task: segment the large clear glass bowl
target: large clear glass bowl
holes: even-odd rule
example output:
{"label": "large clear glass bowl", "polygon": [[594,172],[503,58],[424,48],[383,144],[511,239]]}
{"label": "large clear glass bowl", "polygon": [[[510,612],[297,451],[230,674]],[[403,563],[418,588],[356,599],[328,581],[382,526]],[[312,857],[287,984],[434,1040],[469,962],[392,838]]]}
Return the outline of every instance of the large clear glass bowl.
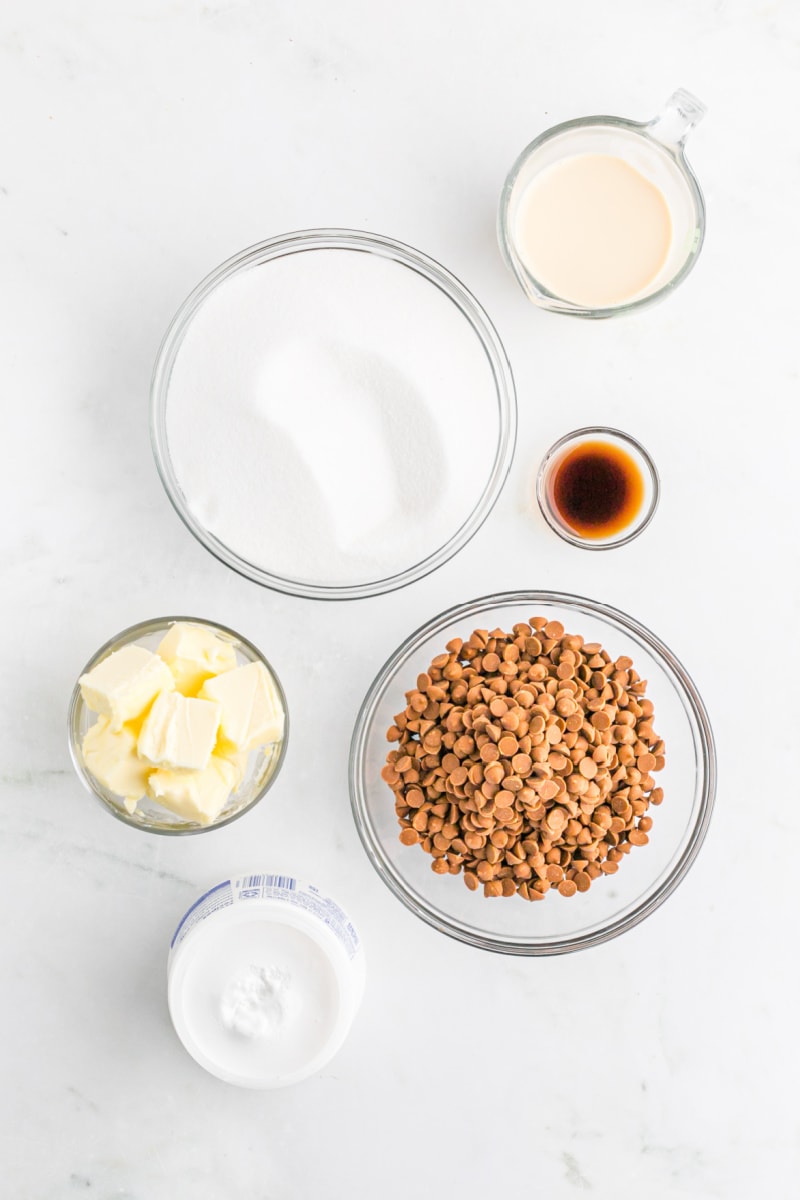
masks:
{"label": "large clear glass bowl", "polygon": [[[151,387],[150,429],[152,446],[159,475],[175,510],[192,534],[218,559],[250,580],[285,593],[320,599],[353,599],[391,591],[417,580],[446,562],[473,537],[495,504],[511,466],[516,434],[516,399],[512,373],[500,339],[484,309],[460,281],[436,261],[399,242],[373,234],[339,229],[315,229],[277,237],[253,246],[225,262],[202,281],[181,306],[167,331],[157,357]],[[482,447],[486,447],[486,471],[470,477],[469,499],[448,511],[448,531],[442,543],[415,560],[413,554],[401,567],[368,579],[357,573],[343,579],[287,577],[267,562],[248,559],[212,532],[185,498],[168,442],[170,383],[187,333],[200,310],[227,281],[241,282],[242,273],[268,269],[271,263],[299,262],[299,257],[327,250],[349,251],[357,258],[376,256],[390,264],[400,284],[410,270],[431,286],[440,299],[441,331],[457,328],[476,340],[476,361],[485,364],[485,384],[481,384],[479,429]],[[444,331],[437,368],[441,388],[448,387],[448,362],[453,362]],[[284,507],[272,513],[257,494],[251,503],[262,508],[265,522],[286,522],[292,516]],[[240,347],[225,339],[224,353],[250,356],[254,348],[250,341]],[[259,334],[259,347],[271,348],[269,327]],[[413,424],[412,410],[395,414],[393,419]],[[323,326],[316,335],[324,341],[328,333]],[[217,433],[224,438],[224,419]],[[433,338],[438,330],[425,330]],[[340,296],[338,305],[349,302]],[[385,291],[376,298],[386,300]],[[371,501],[365,492],[365,506]]]}
{"label": "large clear glass bowl", "polygon": [[[371,687],[358,716],[350,755],[350,788],[354,818],[365,849],[380,877],[414,914],[445,934],[483,949],[515,955],[552,955],[585,948],[605,942],[643,921],[672,893],[695,859],[707,831],[715,793],[716,763],[712,732],[703,702],[686,670],[672,652],[639,622],[606,604],[579,597],[543,591],[524,591],[486,596],[443,612],[411,635],[384,665]],[[416,679],[454,636],[466,640],[475,628],[507,629],[534,616],[561,621],[567,632],[601,643],[613,658],[629,655],[641,677],[648,681],[647,694],[655,706],[654,727],[666,745],[666,765],[656,781],[666,793],[662,804],[649,810],[653,823],[647,846],[635,847],[620,863],[618,873],[596,879],[587,892],[566,898],[552,891],[534,905],[518,897],[485,898],[482,889],[470,893],[461,876],[437,875],[431,869],[431,857],[418,847],[401,845],[393,795],[380,774],[390,747],[385,734],[405,705],[405,692],[415,688]]]}
{"label": "large clear glass bowl", "polygon": [[156,834],[179,835],[207,832],[228,824],[242,815],[259,802],[274,782],[285,756],[289,730],[289,717],[285,694],[276,673],[262,653],[248,640],[229,628],[202,618],[182,616],[170,616],[144,621],[128,628],[104,644],[92,657],[79,674],[86,674],[112,653],[134,643],[153,652],[173,624],[183,622],[205,626],[220,638],[234,645],[238,666],[260,661],[268,671],[280,698],[285,716],[284,735],[279,743],[250,752],[246,773],[240,787],[232,793],[219,816],[210,824],[204,825],[171,812],[145,795],[138,803],[133,812],[129,812],[120,796],[112,792],[94,777],[84,761],[82,746],[86,731],[99,718],[86,706],[77,681],[71,697],[68,716],[69,748],[74,767],[83,784],[113,816],[131,827]]}

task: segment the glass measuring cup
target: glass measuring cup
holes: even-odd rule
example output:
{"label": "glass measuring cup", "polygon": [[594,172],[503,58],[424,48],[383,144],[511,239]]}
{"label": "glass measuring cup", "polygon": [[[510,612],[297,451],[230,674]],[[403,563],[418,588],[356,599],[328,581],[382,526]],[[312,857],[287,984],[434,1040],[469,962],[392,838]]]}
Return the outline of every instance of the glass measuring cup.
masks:
{"label": "glass measuring cup", "polygon": [[[540,308],[587,318],[604,318],[628,313],[669,295],[684,279],[695,264],[703,242],[705,229],[705,207],[702,192],[683,151],[687,136],[704,115],[706,106],[685,89],[677,90],[654,119],[642,123],[612,116],[592,116],[569,121],[548,129],[526,147],[513,165],[502,190],[498,216],[498,237],[504,260],[527,295]],[[671,240],[663,264],[647,285],[628,299],[607,307],[589,307],[556,295],[538,280],[521,256],[517,224],[521,201],[530,185],[545,169],[580,155],[606,155],[624,161],[661,192],[669,210],[672,228]]]}

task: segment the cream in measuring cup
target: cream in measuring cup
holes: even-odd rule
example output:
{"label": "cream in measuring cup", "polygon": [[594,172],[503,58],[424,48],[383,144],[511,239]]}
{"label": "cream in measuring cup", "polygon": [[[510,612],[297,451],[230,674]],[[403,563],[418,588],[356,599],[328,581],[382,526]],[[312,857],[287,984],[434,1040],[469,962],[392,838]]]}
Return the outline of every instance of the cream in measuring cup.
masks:
{"label": "cream in measuring cup", "polygon": [[702,194],[683,154],[684,139],[706,110],[689,92],[678,91],[654,120],[645,124],[612,117],[590,117],[556,126],[538,137],[519,157],[504,186],[498,221],[499,240],[506,260],[528,296],[541,307],[582,316],[611,316],[653,300],[673,289],[692,268],[702,243],[705,219]]}

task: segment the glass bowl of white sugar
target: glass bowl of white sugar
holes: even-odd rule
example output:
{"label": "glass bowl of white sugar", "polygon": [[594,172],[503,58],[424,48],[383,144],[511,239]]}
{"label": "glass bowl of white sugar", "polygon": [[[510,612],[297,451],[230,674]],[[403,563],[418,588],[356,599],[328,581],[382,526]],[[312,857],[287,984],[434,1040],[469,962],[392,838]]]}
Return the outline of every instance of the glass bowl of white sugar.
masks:
{"label": "glass bowl of white sugar", "polygon": [[166,333],[155,365],[151,394],[151,438],[159,474],[175,510],[195,537],[220,560],[251,580],[285,593],[323,599],[352,599],[391,591],[419,579],[448,560],[469,541],[492,509],[511,466],[516,432],[516,401],[512,373],[500,339],[482,307],[455,277],[433,260],[389,238],[354,231],[317,229],[275,238],[243,251],[207,276],[184,302]]}

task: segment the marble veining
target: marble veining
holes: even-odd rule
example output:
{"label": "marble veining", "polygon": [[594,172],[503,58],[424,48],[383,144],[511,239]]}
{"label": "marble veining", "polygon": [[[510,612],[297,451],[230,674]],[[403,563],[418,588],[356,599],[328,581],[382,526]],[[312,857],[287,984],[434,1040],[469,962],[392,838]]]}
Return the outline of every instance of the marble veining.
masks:
{"label": "marble veining", "polygon": [[[1,1196],[14,1200],[220,1200],[361,1200],[533,1193],[551,1200],[736,1200],[797,1194],[800,1145],[793,1081],[798,1073],[795,845],[800,829],[795,780],[797,359],[796,274],[798,7],[788,2],[539,4],[502,0],[488,7],[415,0],[389,11],[360,1],[259,4],[6,0],[1,12],[0,327],[4,373],[2,705],[0,760],[4,1067],[0,1092]],[[349,604],[321,604],[273,594],[230,573],[193,542],[163,495],[150,454],[146,396],[158,343],[180,301],[215,264],[257,240],[318,224],[367,228],[418,246],[464,279],[494,320],[515,370],[521,416],[515,464],[499,504],[471,544],[442,569],[401,593]],[[449,941],[408,914],[373,873],[353,828],[346,788],[351,725],[376,670],[409,632],[449,605],[495,590],[547,586],[612,602],[657,631],[687,665],[711,711],[720,757],[719,801],[706,846],[681,888],[643,925],[602,948],[557,960],[504,960]],[[288,758],[274,791],[242,821],[200,838],[158,839],[115,823],[78,784],[66,750],[66,710],[75,678],[98,645],[131,623],[173,611],[209,617],[243,631],[273,660],[289,697],[292,727]],[[550,123],[601,111],[648,119],[678,85],[694,90],[709,107],[688,148],[708,201],[708,237],[700,263],[674,298],[628,320],[583,324],[533,310],[503,266],[494,237],[495,208],[505,173],[523,146]],[[342,1051],[317,1078],[281,1093],[240,1092],[209,1077],[184,1053],[170,1026],[165,995],[167,945],[181,915],[201,891],[238,869],[264,864],[316,879],[354,914],[367,950],[365,1004]],[[645,536],[621,551],[591,556],[557,541],[539,518],[531,492],[540,456],[563,432],[591,423],[619,424],[651,449],[662,476],[662,506]]]}

